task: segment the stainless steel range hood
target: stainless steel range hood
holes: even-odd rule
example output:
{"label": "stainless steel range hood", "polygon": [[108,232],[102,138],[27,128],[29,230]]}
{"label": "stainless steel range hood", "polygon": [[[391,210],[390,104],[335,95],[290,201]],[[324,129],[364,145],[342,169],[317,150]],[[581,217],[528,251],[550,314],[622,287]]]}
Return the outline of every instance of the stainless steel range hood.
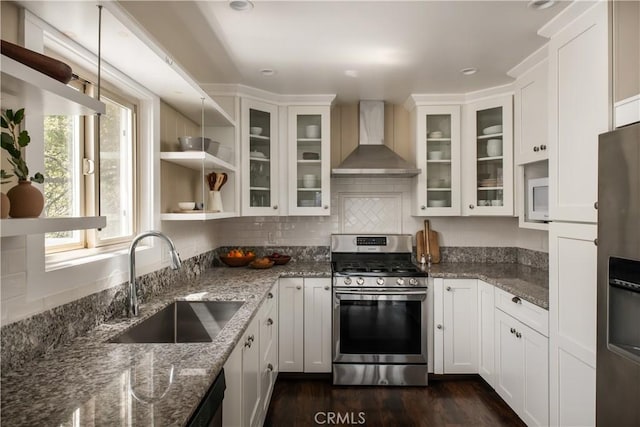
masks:
{"label": "stainless steel range hood", "polygon": [[361,176],[366,177],[409,177],[418,175],[421,171],[384,145],[384,101],[360,101],[359,108],[359,145],[339,166],[333,169],[331,175],[337,177]]}

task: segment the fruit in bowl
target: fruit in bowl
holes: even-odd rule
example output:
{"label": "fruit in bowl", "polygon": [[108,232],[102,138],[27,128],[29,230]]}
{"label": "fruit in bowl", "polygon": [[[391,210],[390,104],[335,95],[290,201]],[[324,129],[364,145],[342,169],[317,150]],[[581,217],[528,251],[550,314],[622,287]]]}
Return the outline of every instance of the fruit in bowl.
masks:
{"label": "fruit in bowl", "polygon": [[269,259],[270,258],[264,257],[262,258],[257,259],[249,264],[249,267],[259,269],[264,269],[272,267],[275,263]]}
{"label": "fruit in bowl", "polygon": [[231,267],[240,267],[245,266],[255,259],[255,253],[250,250],[245,251],[239,248],[229,250],[226,255],[220,255],[219,257],[222,262],[227,265]]}
{"label": "fruit in bowl", "polygon": [[291,258],[291,256],[277,253],[278,252],[275,252],[270,255],[267,256],[267,258],[274,262],[277,265],[283,265],[289,262]]}

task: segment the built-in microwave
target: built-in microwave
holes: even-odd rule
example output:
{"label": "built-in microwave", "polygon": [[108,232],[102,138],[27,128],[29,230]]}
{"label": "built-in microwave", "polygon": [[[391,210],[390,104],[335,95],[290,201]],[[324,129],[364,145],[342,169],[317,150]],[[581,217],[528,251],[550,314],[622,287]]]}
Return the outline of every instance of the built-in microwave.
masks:
{"label": "built-in microwave", "polygon": [[527,187],[527,216],[528,220],[549,221],[549,187],[548,178],[538,178],[534,179],[529,179]]}

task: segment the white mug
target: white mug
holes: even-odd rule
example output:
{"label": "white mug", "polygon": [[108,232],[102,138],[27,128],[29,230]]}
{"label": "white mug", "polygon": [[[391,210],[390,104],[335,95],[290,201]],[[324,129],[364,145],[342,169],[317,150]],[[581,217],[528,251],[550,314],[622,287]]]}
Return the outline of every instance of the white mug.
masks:
{"label": "white mug", "polygon": [[310,125],[306,126],[306,137],[309,138],[319,138],[320,136],[320,126],[318,125]]}
{"label": "white mug", "polygon": [[316,186],[316,176],[312,174],[304,174],[303,177],[302,183],[304,188],[315,188]]}

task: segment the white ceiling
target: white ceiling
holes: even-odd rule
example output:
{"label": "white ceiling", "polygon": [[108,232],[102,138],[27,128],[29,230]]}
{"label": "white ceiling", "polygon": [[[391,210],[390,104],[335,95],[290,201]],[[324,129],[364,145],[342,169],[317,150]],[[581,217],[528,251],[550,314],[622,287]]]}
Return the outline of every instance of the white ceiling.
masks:
{"label": "white ceiling", "polygon": [[[241,83],[281,94],[318,93],[337,93],[339,100],[346,101],[366,98],[402,102],[411,93],[461,93],[505,84],[511,81],[506,72],[545,43],[546,39],[537,35],[537,30],[569,3],[565,2],[545,10],[531,10],[525,1],[258,1],[252,10],[241,12],[232,10],[226,1],[172,2],[125,1],[121,4],[152,33],[202,83]],[[468,77],[458,73],[464,67],[478,67],[478,73]],[[264,78],[259,71],[264,68],[276,69],[276,75]],[[358,78],[345,76],[345,70],[357,70]]]}
{"label": "white ceiling", "polygon": [[[342,102],[364,99],[382,99],[392,102],[403,102],[410,93],[463,93],[509,83],[512,79],[505,73],[545,43],[546,39],[537,35],[538,30],[569,3],[564,2],[546,10],[533,10],[527,7],[528,1],[296,1],[256,1],[253,10],[242,12],[233,11],[226,1],[127,1],[118,2],[199,83],[240,83],[281,94],[335,93]],[[87,40],[89,50],[95,50],[97,16],[94,2],[24,1],[20,2],[61,31],[74,33],[77,41]],[[116,64],[118,45],[127,42],[127,35],[120,30],[112,37],[103,37],[104,49]],[[133,59],[121,68],[138,68],[138,74],[150,71],[147,62]],[[462,76],[459,69],[476,66],[479,72],[472,76]],[[276,69],[276,75],[267,78],[258,71],[263,68]],[[357,78],[344,75],[347,69],[358,72]]]}

